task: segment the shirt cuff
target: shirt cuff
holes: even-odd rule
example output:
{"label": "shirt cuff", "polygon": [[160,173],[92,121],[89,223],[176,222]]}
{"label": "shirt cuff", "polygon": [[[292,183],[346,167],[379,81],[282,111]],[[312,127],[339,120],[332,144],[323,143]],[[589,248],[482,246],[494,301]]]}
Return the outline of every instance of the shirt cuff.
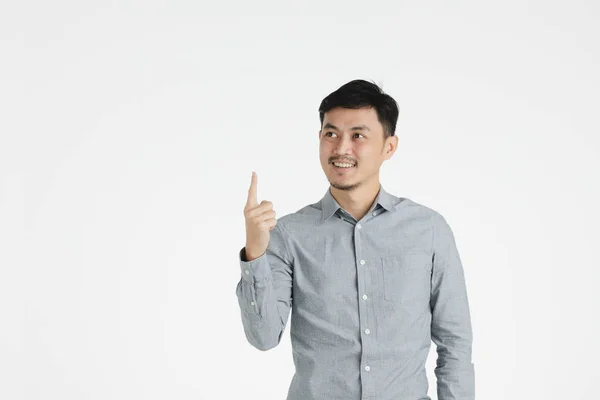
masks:
{"label": "shirt cuff", "polygon": [[240,250],[239,255],[242,279],[250,283],[252,283],[258,280],[260,281],[265,280],[271,277],[271,272],[267,258],[266,252],[262,255],[255,259],[250,261],[246,261],[245,252],[245,247]]}

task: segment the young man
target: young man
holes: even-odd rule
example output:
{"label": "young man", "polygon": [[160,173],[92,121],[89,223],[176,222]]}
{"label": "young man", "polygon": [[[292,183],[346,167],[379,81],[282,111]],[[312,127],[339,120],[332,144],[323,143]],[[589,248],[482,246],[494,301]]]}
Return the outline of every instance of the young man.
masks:
{"label": "young man", "polygon": [[425,365],[432,340],[437,346],[437,366],[435,370],[438,400],[474,400],[474,366],[471,360],[472,331],[464,272],[451,227],[439,213],[414,201],[387,193],[379,181],[379,169],[395,152],[398,141],[395,131],[398,114],[397,102],[374,84],[363,80],[353,80],[324,98],[319,108],[321,127],[319,132],[320,162],[330,185],[322,199],[276,221],[272,203],[268,201],[257,202],[257,176],[253,173],[244,213],[246,222],[246,245],[240,252],[241,277],[236,289],[246,338],[256,349],[267,350],[279,345],[291,309],[290,333],[295,369],[286,400],[430,400]]}

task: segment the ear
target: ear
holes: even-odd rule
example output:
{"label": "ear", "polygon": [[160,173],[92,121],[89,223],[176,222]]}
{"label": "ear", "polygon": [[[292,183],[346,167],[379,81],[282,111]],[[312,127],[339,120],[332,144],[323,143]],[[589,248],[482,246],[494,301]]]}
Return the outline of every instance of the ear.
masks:
{"label": "ear", "polygon": [[388,142],[386,145],[387,149],[386,154],[390,155],[388,157],[388,158],[392,156],[395,152],[397,148],[398,141],[398,137],[395,135],[389,138],[388,137]]}

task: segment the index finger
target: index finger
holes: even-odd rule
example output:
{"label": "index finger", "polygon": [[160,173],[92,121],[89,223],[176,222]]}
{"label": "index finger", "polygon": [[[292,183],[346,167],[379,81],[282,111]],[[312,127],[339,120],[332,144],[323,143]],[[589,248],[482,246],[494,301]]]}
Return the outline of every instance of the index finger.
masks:
{"label": "index finger", "polygon": [[257,195],[257,177],[256,173],[252,170],[252,175],[250,187],[248,191],[248,197],[246,205],[252,208],[258,206]]}

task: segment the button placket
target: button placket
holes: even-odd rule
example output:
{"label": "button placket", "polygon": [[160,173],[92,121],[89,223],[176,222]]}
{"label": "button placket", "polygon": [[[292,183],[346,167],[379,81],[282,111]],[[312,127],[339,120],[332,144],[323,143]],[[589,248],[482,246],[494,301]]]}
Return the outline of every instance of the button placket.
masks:
{"label": "button placket", "polygon": [[[366,335],[370,335],[371,331],[370,329],[365,327],[370,325],[371,305],[366,301],[370,301],[369,296],[366,294],[372,289],[366,284],[371,283],[373,278],[365,273],[369,271],[358,269],[359,279],[359,290],[364,292],[360,297],[364,302],[359,308],[359,311],[361,315],[361,330],[363,335],[365,335],[365,340],[362,347],[362,360],[365,373],[369,372],[372,366],[368,365],[364,365],[369,361],[371,351],[369,341],[366,337]],[[356,254],[360,254],[361,240],[361,236],[359,230],[362,232],[363,225],[357,222],[355,232],[355,248]],[[367,259],[358,259],[358,266],[367,266]]]}

